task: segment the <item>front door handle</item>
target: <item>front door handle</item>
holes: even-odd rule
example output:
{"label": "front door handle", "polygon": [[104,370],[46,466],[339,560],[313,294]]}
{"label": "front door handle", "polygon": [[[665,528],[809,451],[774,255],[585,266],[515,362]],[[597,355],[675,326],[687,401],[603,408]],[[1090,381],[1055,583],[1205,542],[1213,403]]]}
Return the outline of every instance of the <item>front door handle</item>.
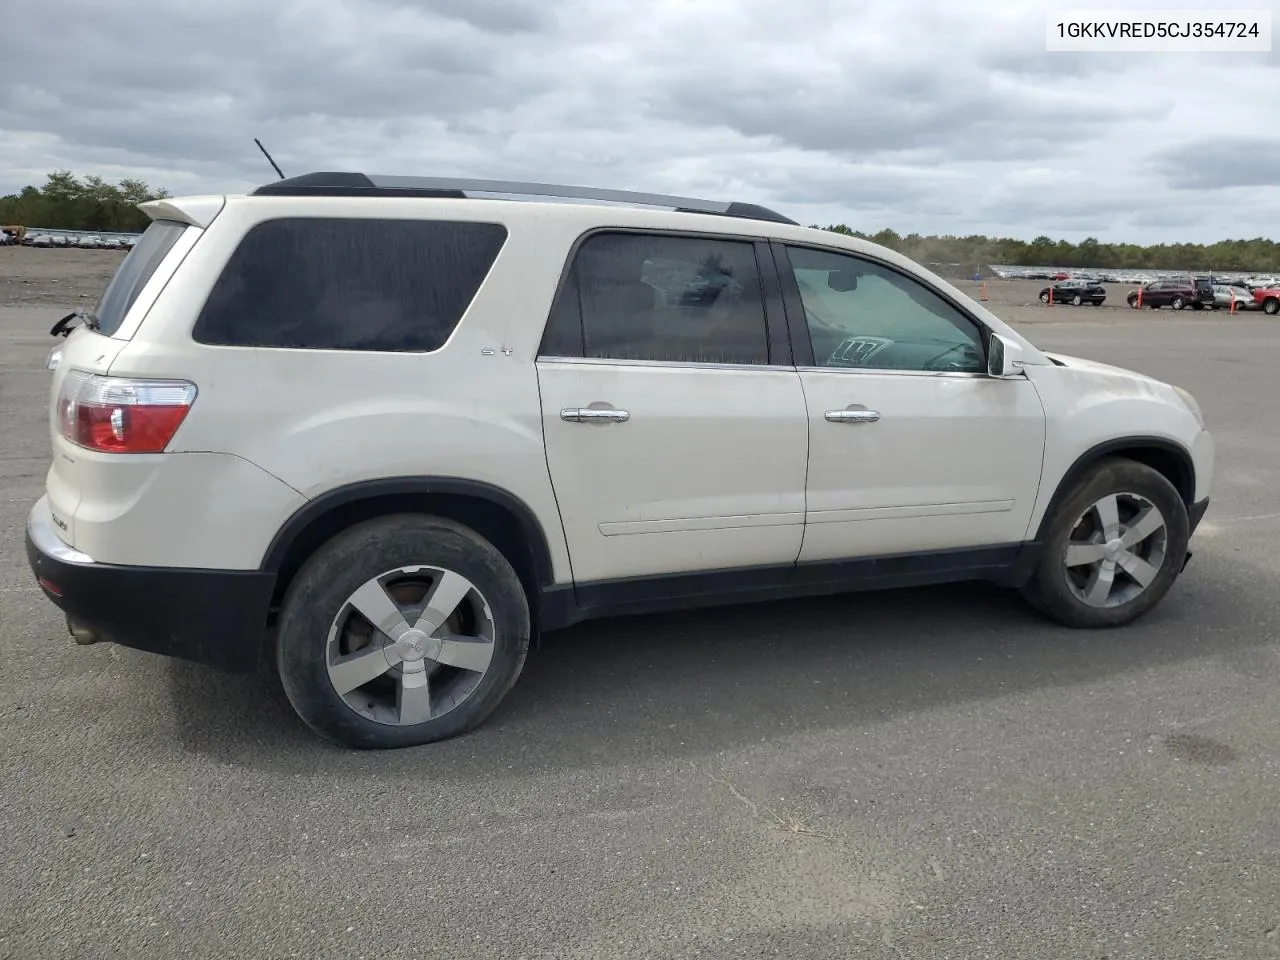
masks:
{"label": "front door handle", "polygon": [[877,411],[862,409],[830,410],[825,412],[825,418],[828,422],[839,423],[871,423],[879,421],[881,414]]}
{"label": "front door handle", "polygon": [[586,423],[603,422],[627,422],[631,416],[628,411],[609,408],[602,409],[594,408],[565,408],[560,411],[560,419],[566,422]]}

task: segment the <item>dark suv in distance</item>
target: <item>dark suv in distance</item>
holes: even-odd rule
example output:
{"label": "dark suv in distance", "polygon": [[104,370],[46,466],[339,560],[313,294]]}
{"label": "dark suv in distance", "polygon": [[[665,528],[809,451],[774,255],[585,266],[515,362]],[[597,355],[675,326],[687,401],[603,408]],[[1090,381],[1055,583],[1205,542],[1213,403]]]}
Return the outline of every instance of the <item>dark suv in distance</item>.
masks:
{"label": "dark suv in distance", "polygon": [[[1202,310],[1215,305],[1215,300],[1212,281],[1207,278],[1162,279],[1148,284],[1141,290],[1141,306],[1157,309],[1165,305],[1179,311],[1189,306],[1195,310]],[[1137,291],[1127,295],[1127,302],[1130,307],[1139,308],[1139,297]]]}
{"label": "dark suv in distance", "polygon": [[1054,303],[1068,302],[1076,306],[1089,303],[1095,306],[1101,305],[1106,300],[1106,289],[1099,283],[1093,280],[1067,279],[1040,290],[1039,297],[1040,303],[1049,303],[1051,295]]}

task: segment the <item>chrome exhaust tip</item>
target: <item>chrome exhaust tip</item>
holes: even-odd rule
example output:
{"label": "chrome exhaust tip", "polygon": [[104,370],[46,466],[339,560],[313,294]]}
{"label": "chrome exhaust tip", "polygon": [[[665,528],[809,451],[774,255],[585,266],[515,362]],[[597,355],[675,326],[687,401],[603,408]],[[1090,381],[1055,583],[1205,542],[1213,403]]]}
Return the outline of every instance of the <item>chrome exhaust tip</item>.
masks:
{"label": "chrome exhaust tip", "polygon": [[91,645],[99,642],[103,642],[106,638],[95,629],[67,618],[69,632],[77,645]]}

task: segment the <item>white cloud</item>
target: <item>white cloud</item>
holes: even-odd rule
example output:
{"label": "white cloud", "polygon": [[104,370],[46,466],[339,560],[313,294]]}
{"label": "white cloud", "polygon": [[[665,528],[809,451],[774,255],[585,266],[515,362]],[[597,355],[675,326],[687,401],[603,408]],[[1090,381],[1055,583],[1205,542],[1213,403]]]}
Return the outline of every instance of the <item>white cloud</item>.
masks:
{"label": "white cloud", "polygon": [[[297,0],[262,6],[245,0],[62,1],[13,5],[0,46],[8,82],[0,86],[0,192],[10,192],[59,167],[114,178],[133,174],[175,192],[245,190],[272,177],[251,139],[259,135],[288,173],[332,169],[559,181],[738,199],[774,206],[804,222],[843,222],[869,230],[1100,237],[1105,240],[1207,240],[1272,232],[1280,206],[1280,168],[1273,168],[1280,61],[1275,55],[1093,54],[1045,53],[1044,4],[1011,0],[966,4],[933,0],[804,0],[789,4],[752,0]],[[1195,7],[1204,3],[1132,0],[1126,6]]]}

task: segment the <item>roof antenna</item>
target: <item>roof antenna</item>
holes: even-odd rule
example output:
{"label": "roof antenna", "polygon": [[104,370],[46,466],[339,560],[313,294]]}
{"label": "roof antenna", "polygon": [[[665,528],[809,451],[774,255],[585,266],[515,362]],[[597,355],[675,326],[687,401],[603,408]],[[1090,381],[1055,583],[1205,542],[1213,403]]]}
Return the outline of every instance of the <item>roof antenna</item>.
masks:
{"label": "roof antenna", "polygon": [[255,137],[254,140],[255,143],[269,162],[281,180],[285,179],[285,176],[259,139]]}

